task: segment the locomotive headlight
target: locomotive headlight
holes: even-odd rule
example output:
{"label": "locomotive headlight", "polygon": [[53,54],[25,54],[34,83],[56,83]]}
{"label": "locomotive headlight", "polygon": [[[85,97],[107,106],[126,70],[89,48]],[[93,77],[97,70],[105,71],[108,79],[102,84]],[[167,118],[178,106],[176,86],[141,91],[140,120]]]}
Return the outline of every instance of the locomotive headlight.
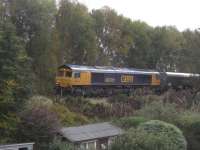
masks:
{"label": "locomotive headlight", "polygon": [[59,83],[56,83],[56,86],[59,86]]}
{"label": "locomotive headlight", "polygon": [[60,86],[60,83],[57,79],[56,84],[56,86]]}

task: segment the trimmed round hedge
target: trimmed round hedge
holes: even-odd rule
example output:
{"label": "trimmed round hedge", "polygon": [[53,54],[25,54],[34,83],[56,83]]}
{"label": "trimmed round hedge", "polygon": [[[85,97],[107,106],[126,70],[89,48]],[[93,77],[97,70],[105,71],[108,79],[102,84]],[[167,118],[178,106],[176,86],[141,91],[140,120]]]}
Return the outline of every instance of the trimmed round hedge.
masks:
{"label": "trimmed round hedge", "polygon": [[119,138],[112,144],[111,149],[114,150],[119,150],[123,149],[130,150],[136,150],[134,149],[141,150],[186,150],[187,148],[187,144],[185,138],[180,130],[175,126],[171,124],[156,120],[152,120],[142,124],[136,129],[133,128],[129,130],[126,134]]}
{"label": "trimmed round hedge", "polygon": [[114,122],[116,125],[122,127],[120,128],[128,129],[133,127],[137,127],[141,124],[148,121],[147,119],[142,117],[136,116],[132,117],[125,117],[118,119],[114,120]]}

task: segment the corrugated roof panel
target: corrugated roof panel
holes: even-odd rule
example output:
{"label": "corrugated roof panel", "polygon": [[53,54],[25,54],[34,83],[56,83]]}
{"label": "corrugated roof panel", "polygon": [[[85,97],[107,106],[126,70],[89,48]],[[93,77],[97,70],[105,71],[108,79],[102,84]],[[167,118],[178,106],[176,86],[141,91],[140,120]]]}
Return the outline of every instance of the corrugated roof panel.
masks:
{"label": "corrugated roof panel", "polygon": [[106,137],[114,136],[122,134],[124,132],[121,129],[115,126],[114,126],[107,122],[103,123],[100,123],[87,125],[76,127],[72,127],[64,128],[61,130],[61,134],[66,138],[72,142],[85,141],[95,139]]}
{"label": "corrugated roof panel", "polygon": [[31,150],[32,150],[34,143],[20,143],[16,144],[12,144],[0,145],[0,150],[13,150],[21,148],[25,148],[25,147],[30,149]]}

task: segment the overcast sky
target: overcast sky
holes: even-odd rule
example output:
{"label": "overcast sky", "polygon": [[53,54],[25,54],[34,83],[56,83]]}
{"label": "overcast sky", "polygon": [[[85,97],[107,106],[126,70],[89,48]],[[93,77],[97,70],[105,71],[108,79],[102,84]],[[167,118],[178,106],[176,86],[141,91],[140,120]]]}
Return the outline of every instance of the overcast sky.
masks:
{"label": "overcast sky", "polygon": [[133,20],[139,20],[144,21],[150,25],[153,26],[173,25],[176,26],[181,31],[188,28],[193,30],[199,28],[200,28],[200,0],[77,0],[82,3],[83,3],[91,10],[95,8],[96,9],[100,8],[106,5],[116,10],[118,13],[130,18]]}

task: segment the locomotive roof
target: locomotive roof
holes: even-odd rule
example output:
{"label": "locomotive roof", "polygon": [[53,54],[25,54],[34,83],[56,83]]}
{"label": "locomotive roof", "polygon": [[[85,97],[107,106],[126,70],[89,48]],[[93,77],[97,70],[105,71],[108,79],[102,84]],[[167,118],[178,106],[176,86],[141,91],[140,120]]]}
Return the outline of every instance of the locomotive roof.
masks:
{"label": "locomotive roof", "polygon": [[125,73],[129,74],[131,73],[138,74],[142,73],[143,74],[158,74],[160,73],[154,70],[145,70],[141,69],[129,68],[123,68],[108,66],[86,66],[78,65],[66,64],[61,66],[58,68],[62,68],[65,67],[73,70],[74,71],[88,71],[92,72],[105,73]]}

